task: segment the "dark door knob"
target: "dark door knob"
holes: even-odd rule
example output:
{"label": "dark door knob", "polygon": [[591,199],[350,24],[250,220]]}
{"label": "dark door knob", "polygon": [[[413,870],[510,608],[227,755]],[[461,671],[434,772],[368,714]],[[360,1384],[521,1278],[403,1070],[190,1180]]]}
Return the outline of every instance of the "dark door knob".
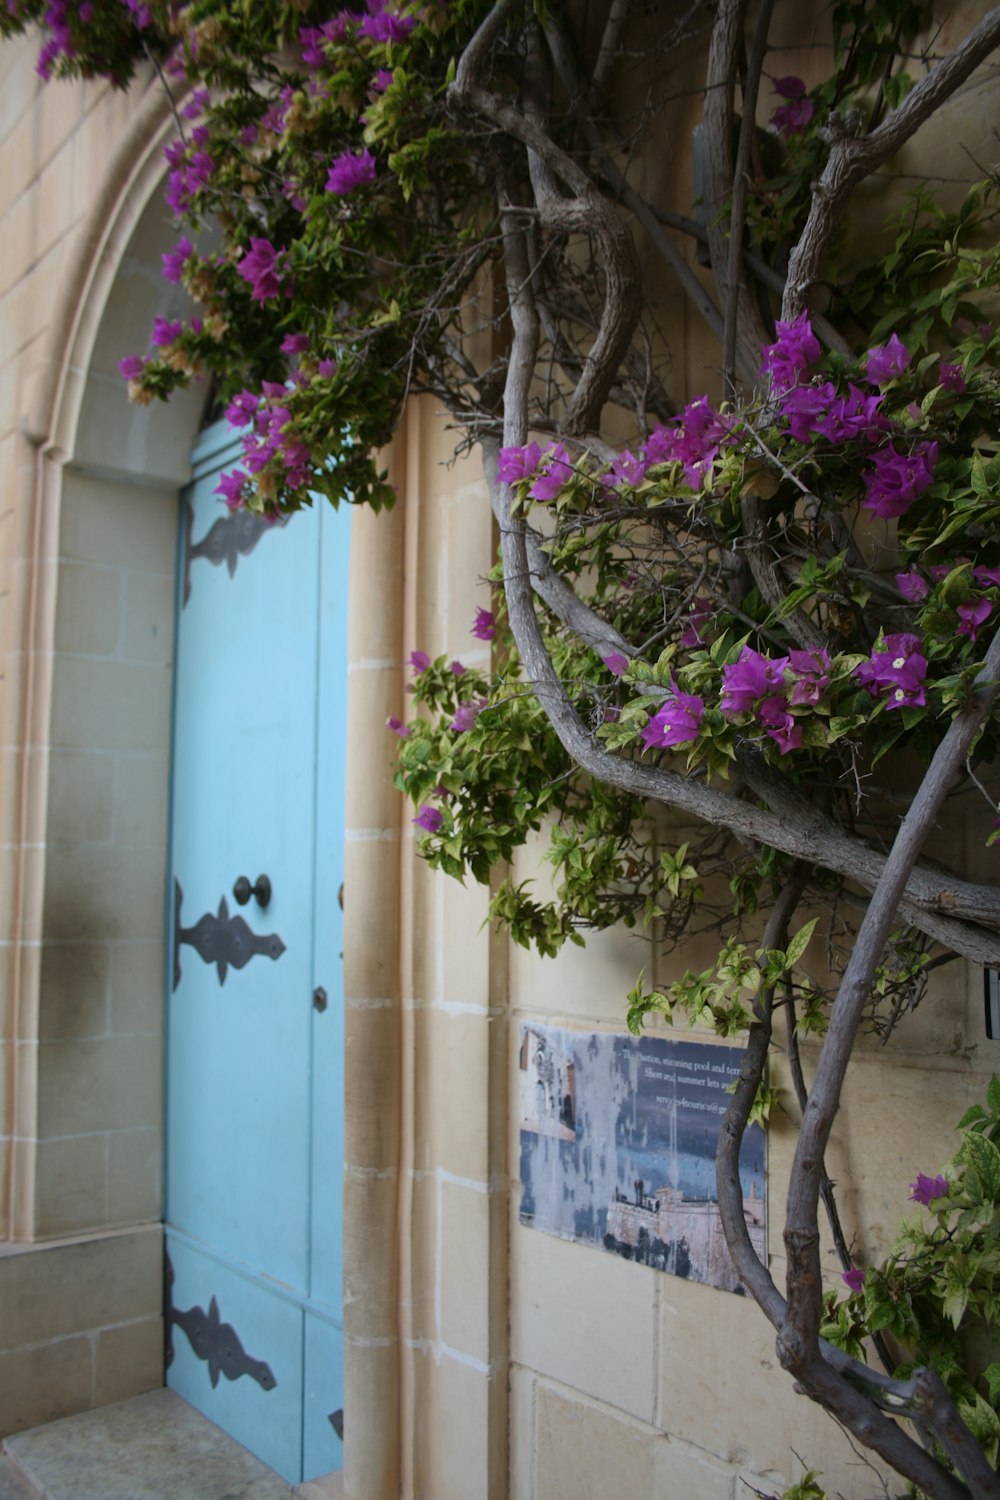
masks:
{"label": "dark door knob", "polygon": [[242,906],[247,904],[253,896],[261,908],[266,908],[271,898],[272,890],[270,878],[262,873],[252,887],[248,878],[242,875],[236,879],[233,889],[233,894],[238,904]]}

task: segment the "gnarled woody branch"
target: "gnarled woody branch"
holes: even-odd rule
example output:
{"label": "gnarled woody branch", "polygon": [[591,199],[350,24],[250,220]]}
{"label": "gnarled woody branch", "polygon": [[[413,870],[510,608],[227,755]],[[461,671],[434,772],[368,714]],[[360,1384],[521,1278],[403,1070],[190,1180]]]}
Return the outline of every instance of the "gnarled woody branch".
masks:
{"label": "gnarled woody branch", "polygon": [[[817,1341],[815,1361],[808,1363],[809,1393],[847,1425],[849,1429],[937,1500],[970,1500],[978,1494],[950,1476],[880,1410],[872,1396],[838,1372],[837,1366],[856,1379],[858,1369],[870,1389],[890,1391],[898,1402],[897,1385],[834,1351],[828,1363]],[[512,513],[510,486],[498,486],[502,549],[509,618],[524,664],[550,719],[567,749],[589,770],[583,757],[591,741],[568,701],[544,647],[535,612],[523,522]],[[516,213],[505,193],[501,193],[506,275],[514,334],[505,393],[504,442],[511,447],[526,442],[528,398],[537,353],[538,323],[531,298],[527,256]],[[758,1261],[755,1277],[765,1310],[777,1322],[785,1302]],[[952,1407],[947,1414],[952,1433],[962,1427]],[[766,1045],[766,1038],[758,1034],[758,1044]],[[786,1308],[782,1329],[789,1326]]]}
{"label": "gnarled woody branch", "polygon": [[[742,749],[737,759],[747,783],[769,806],[760,807],[663,767],[644,764],[607,751],[580,720],[556,674],[542,640],[530,601],[534,590],[553,612],[599,655],[631,654],[630,643],[586,606],[558,574],[521,521],[512,514],[509,495],[496,479],[496,443],[484,438],[485,467],[503,543],[512,530],[519,534],[518,562],[504,554],[506,596],[512,627],[527,672],[565,749],[586,772],[632,796],[658,801],[729,831],[746,842],[768,844],[794,857],[839,873],[870,891],[877,885],[886,857],[844,831],[748,746]],[[995,890],[924,868],[913,869],[898,907],[899,918],[953,951],[982,965],[1000,964],[1000,903]],[[525,597],[531,611],[520,615],[537,644],[532,647],[520,634],[513,601]]]}
{"label": "gnarled woody branch", "polygon": [[[961,1470],[981,1477],[982,1451],[963,1423],[945,1388],[932,1372],[919,1368],[908,1382],[874,1371],[824,1340],[818,1340],[824,1395],[819,1399],[888,1462],[937,1500],[969,1500],[981,1492],[961,1484],[890,1418],[902,1415],[909,1417],[921,1434],[932,1432],[943,1442]],[[764,1076],[772,1030],[774,989],[764,988],[755,1001],[755,1013],[737,1082],[721,1126],[716,1158],[717,1194],[725,1238],[736,1272],[774,1328],[780,1331],[787,1323],[788,1306],[750,1240],[745,1218],[739,1168],[740,1150],[756,1095]],[[773,906],[761,940],[762,951],[785,946],[790,918],[808,878],[808,870],[801,865],[794,867]]]}
{"label": "gnarled woody branch", "polygon": [[[788,1259],[787,1306],[778,1341],[779,1358],[811,1396],[829,1406],[828,1368],[820,1350],[821,1284],[817,1214],[821,1163],[837,1111],[844,1078],[875,970],[897,912],[898,903],[927,834],[972,743],[1000,690],[1000,631],[986,653],[971,703],[950,723],[898,833],[860,927],[833,1006],[812,1089],[801,1124],[789,1184],[784,1237]],[[956,1430],[950,1414],[947,1432],[939,1434],[970,1484],[969,1494],[978,1497],[1000,1497],[1000,1479],[990,1471],[988,1477],[971,1452],[961,1423]],[[941,1393],[925,1384],[926,1416],[931,1424]]]}
{"label": "gnarled woody branch", "polygon": [[920,126],[946,101],[1000,42],[1000,7],[994,7],[967,36],[963,42],[918,84],[872,134],[858,139],[842,137],[835,141],[821,177],[816,184],[806,225],[791,255],[782,306],[782,318],[792,321],[806,308],[810,289],[820,275],[832,236],[843,221],[844,210],[855,187],[905,144]]}
{"label": "gnarled woody branch", "polygon": [[[515,6],[500,4],[465,51],[448,95],[458,106],[474,111],[527,148],[536,205],[543,224],[560,231],[593,234],[598,241],[605,278],[604,301],[600,324],[574,392],[568,399],[562,429],[571,436],[600,426],[600,414],[630,346],[641,308],[641,275],[635,244],[612,204],[605,199],[586,172],[554,142],[537,118],[531,118],[478,82],[478,70],[484,58],[478,37],[500,12],[511,13]],[[555,178],[562,182],[573,196],[564,198],[555,188]]]}
{"label": "gnarled woody branch", "polygon": [[[495,506],[504,540],[515,523],[520,537],[517,567],[511,556],[506,574],[512,625],[526,669],[565,748],[585,771],[630,795],[664,802],[750,842],[763,842],[807,862],[829,868],[872,891],[881,875],[885,857],[842,830],[751,753],[740,756],[754,791],[768,804],[761,808],[662,767],[643,764],[608,752],[580,720],[558,680],[541,640],[531,601],[533,583],[561,617],[572,618],[583,639],[590,639],[583,617],[587,610],[533,547],[530,552],[521,527],[511,519],[508,496],[493,483]],[[924,870],[914,870],[899,907],[900,917],[965,957],[981,964],[1000,964],[1000,912],[994,891]],[[464,106],[478,110],[524,145],[583,202],[595,193],[589,178],[533,121],[479,85],[478,74],[489,50],[483,45],[518,8],[518,0],[500,0],[462,57],[453,87]],[[505,258],[511,316],[531,317],[536,350],[539,325],[530,291],[530,260],[525,253],[511,196],[507,193],[504,234]],[[535,356],[533,351],[520,405],[505,401],[505,443],[515,446],[527,440],[527,403]],[[507,380],[528,367],[516,331]],[[522,582],[527,606],[518,628],[512,603]],[[618,222],[613,206],[596,193],[603,214]],[[509,424],[519,410],[519,437],[510,436]],[[594,642],[612,637],[609,628],[600,624]],[[614,375],[602,356],[602,384]],[[604,311],[613,319],[618,316],[609,297]],[[609,649],[630,649],[619,637]],[[519,266],[520,284],[513,277],[513,264]]]}
{"label": "gnarled woody branch", "polygon": [[[971,1483],[969,1488],[949,1474],[878,1407],[878,1392],[887,1391],[899,1400],[898,1384],[862,1368],[860,1385],[855,1361],[824,1348],[818,1338],[817,1196],[798,1188],[802,1222],[794,1223],[788,1238],[790,1262],[798,1242],[806,1257],[804,1278],[797,1292],[790,1277],[787,1304],[760,1263],[747,1267],[765,1310],[780,1324],[784,1362],[794,1366],[806,1390],[862,1439],[936,1500],[965,1500],[996,1495],[993,1481],[983,1473],[985,1461],[939,1384],[928,1376],[914,1393],[921,1400],[926,1424],[936,1430]],[[525,524],[513,511],[510,486],[497,484],[492,482],[500,526],[509,618],[526,671],[563,745],[582,767],[615,784],[649,769],[604,753],[586,731],[558,679],[543,642],[533,603],[533,587]],[[506,192],[501,192],[506,277],[514,333],[505,391],[504,440],[507,446],[523,446],[528,436],[528,399],[537,356],[538,322],[531,295],[530,264],[516,212]],[[976,702],[948,730],[917,799],[920,837],[946,793],[954,768],[965,756],[972,735],[992,704],[1000,658],[1000,637],[992,645]],[[854,969],[868,991],[875,962],[916,861],[920,840],[910,836],[915,821],[910,815],[880,876],[865,924],[875,946]],[[767,1028],[761,1024],[752,1039],[762,1062],[767,1046]],[[775,912],[772,924],[786,921],[791,895]],[[708,792],[674,777],[674,789]],[[796,1165],[807,1173],[813,1162],[808,1153]],[[751,1068],[742,1092],[747,1093],[755,1069]],[[820,1159],[826,1136],[822,1132],[817,1146]],[[738,1221],[746,1234],[740,1202]],[[726,798],[734,811],[743,805]],[[847,1052],[853,1039],[852,1030],[846,1037]],[[679,797],[660,798],[684,805]]]}
{"label": "gnarled woody branch", "polygon": [[[722,0],[714,27],[708,58],[704,120],[704,153],[706,226],[711,262],[728,326],[733,327],[732,363],[737,357],[742,370],[758,371],[762,346],[770,342],[770,333],[745,287],[740,284],[740,256],[730,257],[730,237],[735,235],[737,248],[743,225],[727,211],[734,196],[734,166],[732,145],[733,95],[748,0]],[[754,97],[744,101],[744,109],[753,108]]]}

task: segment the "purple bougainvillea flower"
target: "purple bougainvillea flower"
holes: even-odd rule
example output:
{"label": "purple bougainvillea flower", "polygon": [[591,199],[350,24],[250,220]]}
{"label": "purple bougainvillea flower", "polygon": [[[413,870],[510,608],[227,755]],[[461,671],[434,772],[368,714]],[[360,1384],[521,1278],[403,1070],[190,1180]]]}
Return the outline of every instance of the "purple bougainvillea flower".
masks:
{"label": "purple bougainvillea flower", "polygon": [[682,692],[674,686],[674,697],[669,699],[654,713],[641,733],[644,743],[651,748],[668,748],[693,741],[698,737],[705,707],[703,698]]}
{"label": "purple bougainvillea flower", "polygon": [[790,436],[802,443],[808,442],[814,433],[838,443],[864,438],[874,441],[889,425],[877,411],[883,399],[882,394],[870,395],[851,383],[847,397],[838,397],[835,386],[829,381],[816,385],[797,385],[786,391],[781,400],[781,411],[788,421]]}
{"label": "purple bougainvillea flower", "polygon": [[167,347],[178,339],[183,332],[183,322],[179,320],[168,320],[160,316],[155,316],[151,341],[154,346],[160,348]]}
{"label": "purple bougainvillea flower", "polygon": [[809,365],[819,358],[821,351],[819,342],[813,332],[807,313],[803,312],[792,322],[777,321],[775,325],[777,336],[775,343],[762,349],[763,363],[760,373],[769,375],[772,386],[776,391],[783,392],[800,383]]}
{"label": "purple bougainvillea flower", "polygon": [[495,615],[490,611],[481,607],[477,609],[476,618],[469,632],[479,639],[485,641],[491,641],[496,633]]}
{"label": "purple bougainvillea flower", "polygon": [[401,738],[405,738],[409,737],[412,731],[395,715],[390,715],[386,721],[386,726]]}
{"label": "purple bougainvillea flower", "polygon": [[886,384],[909,367],[911,355],[894,332],[885,345],[874,347],[867,352],[866,361],[866,373],[869,381],[880,386]]}
{"label": "purple bougainvillea flower", "polygon": [[687,484],[696,491],[710,480],[712,467],[730,425],[710,404],[706,394],[689,402],[675,423],[654,429],[647,440],[641,456],[647,466],[676,460],[683,464]]}
{"label": "purple bougainvillea flower", "polygon": [[973,576],[978,584],[984,587],[991,585],[1000,588],[1000,567],[990,568],[983,565],[978,565],[973,568]]}
{"label": "purple bougainvillea flower", "polygon": [[162,273],[165,279],[175,284],[179,284],[182,278],[184,264],[194,253],[194,247],[186,237],[182,237],[174,249],[162,254]]}
{"label": "purple bougainvillea flower", "polygon": [[281,352],[287,355],[294,356],[305,352],[309,349],[311,341],[309,335],[302,333],[286,335],[281,344]]}
{"label": "purple bougainvillea flower", "polygon": [[453,675],[457,677],[462,675],[465,673],[466,669],[459,659],[454,659],[449,665],[449,669]]}
{"label": "purple bougainvillea flower", "polygon": [[802,132],[814,118],[815,108],[812,100],[806,97],[789,101],[776,109],[771,116],[770,123],[785,138]]}
{"label": "purple bougainvillea flower", "polygon": [[892,443],[874,453],[872,461],[874,467],[863,475],[867,493],[864,503],[865,508],[884,518],[898,517],[906,513],[912,504],[933,482],[933,472],[938,456],[938,443],[921,443],[909,454],[899,453]]}
{"label": "purple bougainvillea flower", "polygon": [[794,385],[784,392],[780,404],[782,415],[787,419],[789,435],[798,442],[808,443],[813,432],[818,430],[818,423],[826,418],[829,409],[836,399],[836,388],[830,381],[819,385]]}
{"label": "purple bougainvillea flower", "polygon": [[939,381],[944,388],[960,394],[967,390],[967,383],[964,377],[961,366],[956,363],[942,362],[939,371]]}
{"label": "purple bougainvillea flower", "polygon": [[861,1291],[864,1284],[866,1273],[863,1269],[853,1266],[847,1271],[842,1273],[842,1279],[851,1291],[856,1293]]}
{"label": "purple bougainvillea flower", "polygon": [[732,716],[752,710],[755,704],[783,686],[783,673],[789,661],[789,657],[769,658],[744,645],[738,661],[723,667],[723,691],[720,707],[723,715]]}
{"label": "purple bougainvillea flower", "polygon": [[[302,60],[311,67],[322,67],[327,60],[324,45],[326,41],[338,39],[336,32],[335,24],[328,22],[319,27],[301,27],[299,33],[299,39],[302,49]],[[340,29],[341,35],[343,31],[342,25]]]}
{"label": "purple bougainvillea flower", "polygon": [[357,30],[357,35],[367,37],[379,43],[394,43],[404,41],[416,24],[415,17],[401,17],[383,10],[363,18]]}
{"label": "purple bougainvillea flower", "polygon": [[615,487],[624,484],[634,486],[641,484],[645,477],[646,464],[626,448],[612,463],[607,475],[607,482]]}
{"label": "purple bougainvillea flower", "polygon": [[679,639],[680,647],[695,649],[705,644],[702,631],[707,622],[713,618],[715,611],[713,599],[702,596],[698,596],[691,600],[689,607],[689,618]]}
{"label": "purple bougainvillea flower", "polygon": [[265,238],[251,237],[251,248],[237,264],[237,271],[241,278],[250,283],[252,299],[262,303],[280,294],[282,275],[280,263],[283,252]]}
{"label": "purple bougainvillea flower", "polygon": [[467,702],[459,705],[454,718],[449,726],[453,731],[461,733],[469,731],[473,728],[484,704]]}
{"label": "purple bougainvillea flower", "polygon": [[337,196],[348,196],[358,188],[373,183],[376,175],[376,164],[374,155],[365,147],[359,152],[345,152],[335,157],[331,165],[325,185],[326,191]]}
{"label": "purple bougainvillea flower", "polygon": [[248,425],[256,416],[260,403],[260,398],[244,388],[230,403],[225,412],[226,419],[231,426],[240,427]]}
{"label": "purple bougainvillea flower", "polygon": [[888,696],[888,709],[926,705],[924,683],[928,663],[919,650],[920,638],[911,633],[889,634],[876,644],[869,661],[861,663],[853,669],[852,675],[873,697]]}
{"label": "purple bougainvillea flower", "polygon": [[788,75],[773,80],[772,91],[779,96],[788,99],[800,98],[806,91],[805,81],[796,75]]}
{"label": "purple bougainvillea flower", "polygon": [[786,699],[780,695],[773,695],[763,701],[757,711],[757,719],[765,728],[767,735],[777,743],[782,754],[786,753],[801,746],[803,737],[802,727],[791,713]]}
{"label": "purple bougainvillea flower", "polygon": [[415,650],[410,653],[409,662],[412,670],[415,675],[419,675],[428,670],[431,660],[427,652],[419,650]]}
{"label": "purple bougainvillea flower", "polygon": [[814,431],[836,443],[861,439],[871,442],[877,441],[881,434],[889,429],[890,423],[878,410],[884,397],[880,394],[867,394],[854,384],[849,382],[848,396],[836,398],[831,402],[825,415],[818,418],[814,425]]}
{"label": "purple bougainvillea flower", "polygon": [[442,813],[437,809],[423,803],[417,816],[413,818],[412,822],[432,834],[438,833],[442,828],[444,821]]}
{"label": "purple bougainvillea flower", "polygon": [[628,670],[630,664],[628,658],[621,653],[617,652],[613,652],[608,655],[601,658],[605,666],[616,676],[623,676]]}
{"label": "purple bougainvillea flower", "polygon": [[563,444],[559,443],[547,448],[543,457],[544,467],[535,479],[529,492],[530,496],[537,501],[545,503],[555,499],[562,489],[573,478],[573,469],[568,451]]}
{"label": "purple bougainvillea flower", "polygon": [[513,484],[532,477],[537,470],[541,459],[541,450],[537,442],[533,441],[521,447],[512,447],[500,448],[497,471],[501,483]]}
{"label": "purple bougainvillea flower", "polygon": [[940,1173],[933,1179],[919,1172],[916,1181],[910,1184],[910,1200],[927,1207],[934,1199],[947,1195],[948,1191],[948,1183],[945,1177]]}
{"label": "purple bougainvillea flower", "polygon": [[394,74],[392,70],[380,68],[376,70],[375,75],[369,87],[369,96],[373,98],[385,92],[393,84]]}
{"label": "purple bougainvillea flower", "polygon": [[[192,205],[195,195],[208,184],[215,171],[215,160],[204,150],[187,151],[182,141],[174,145],[180,147],[180,154],[175,158],[178,163],[168,177],[167,188],[164,195],[166,201],[176,216],[184,214]],[[200,132],[196,130],[193,134],[194,141],[199,138]]]}
{"label": "purple bougainvillea flower", "polygon": [[199,117],[209,102],[209,92],[207,88],[199,87],[194,90],[191,96],[182,107],[181,112],[184,117],[192,120]]}
{"label": "purple bougainvillea flower", "polygon": [[142,356],[134,354],[126,356],[119,361],[119,371],[122,377],[128,380],[137,379],[142,375],[146,363]]}
{"label": "purple bougainvillea flower", "polygon": [[815,706],[820,700],[829,682],[831,663],[829,655],[825,648],[814,651],[790,650],[786,672],[793,679],[788,696],[789,705]]}
{"label": "purple bougainvillea flower", "polygon": [[802,131],[813,117],[814,107],[812,101],[806,98],[806,86],[803,80],[796,76],[790,75],[774,80],[773,85],[773,92],[788,102],[775,111],[770,122],[785,137]]}
{"label": "purple bougainvillea flower", "polygon": [[247,482],[247,474],[237,469],[221,476],[220,480],[212,493],[221,494],[229,510],[236,510],[242,508],[245,498],[245,486]]}
{"label": "purple bougainvillea flower", "polygon": [[957,612],[960,622],[957,628],[957,633],[969,636],[971,641],[975,642],[979,628],[991,615],[993,606],[988,599],[982,598],[976,601],[957,605]]}
{"label": "purple bougainvillea flower", "polygon": [[929,584],[922,574],[912,569],[905,573],[896,573],[895,580],[900,592],[910,603],[919,603],[926,597],[929,591]]}

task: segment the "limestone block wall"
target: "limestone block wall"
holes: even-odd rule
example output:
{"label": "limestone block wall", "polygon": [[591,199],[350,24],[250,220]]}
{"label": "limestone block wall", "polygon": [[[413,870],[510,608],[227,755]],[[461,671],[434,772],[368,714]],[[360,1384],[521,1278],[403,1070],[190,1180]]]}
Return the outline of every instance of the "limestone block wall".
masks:
{"label": "limestone block wall", "polygon": [[145,78],[126,94],[95,85],[41,88],[30,43],[0,49],[0,220],[5,246],[0,273],[0,551],[4,669],[0,687],[0,923],[0,1433],[149,1388],[162,1381],[162,1028],[167,788],[177,502],[198,410],[187,402],[154,434],[118,400],[117,358],[145,342],[151,311],[158,311],[155,249],[167,226],[139,222],[151,188],[141,174],[168,112]]}
{"label": "limestone block wall", "polygon": [[[617,1493],[671,1500],[738,1500],[750,1485],[775,1493],[801,1475],[796,1453],[846,1500],[866,1500],[880,1481],[828,1417],[796,1393],[775,1357],[773,1331],[749,1300],[548,1236],[519,1222],[518,1048],[524,1022],[623,1032],[624,997],[642,967],[666,984],[684,967],[704,968],[715,956],[708,936],[672,957],[649,951],[630,933],[609,933],[543,962],[515,947],[490,952],[488,978],[471,955],[457,972],[460,989],[442,988],[453,938],[486,894],[458,889],[408,862],[401,851],[400,1172],[413,1180],[395,1200],[402,1348],[398,1406],[402,1494],[423,1500],[596,1500]],[[936,1172],[955,1148],[954,1125],[997,1068],[999,1044],[984,1035],[981,971],[956,961],[937,973],[924,1004],[885,1048],[869,1038],[859,1048],[829,1157],[848,1234],[864,1254],[877,1255],[912,1209],[908,1186],[918,1171]],[[894,200],[929,159],[945,178],[971,181],[968,155],[988,162],[995,73],[986,68],[965,86],[949,112],[909,146],[868,191],[864,233],[872,244]],[[702,106],[689,83],[704,76],[704,56],[693,46],[678,55],[663,151],[646,163],[647,189],[688,213],[694,196],[691,139]],[[397,664],[413,649],[462,651],[450,629],[454,583],[430,544],[408,550],[420,577],[405,571],[406,604]],[[798,1112],[779,1044],[770,1080],[782,1093],[769,1131],[768,1248],[772,1275],[783,1285],[782,1213]],[[718,356],[692,313],[665,300],[677,393],[718,395]],[[826,61],[809,50],[816,17],[801,7],[778,7],[774,72],[812,75]],[[464,470],[418,486],[418,534],[433,537],[466,480]],[[951,835],[966,854],[977,849],[981,878],[996,878],[980,808],[971,798]],[[478,1190],[483,1231],[455,1256],[448,1235]],[[506,1381],[506,1457],[482,1462],[492,1432],[489,1400],[503,1410],[499,1382]],[[950,11],[939,45],[952,45],[986,8],[977,4]],[[395,1496],[370,1484],[347,1449],[347,1491],[352,1500]],[[404,435],[408,465],[417,441],[430,453],[441,441],[427,419]],[[528,847],[515,862],[514,877],[540,879],[537,848]],[[830,1287],[840,1286],[838,1261],[826,1236],[823,1263]],[[459,1008],[485,1004],[488,1028],[468,1014],[459,1046]],[[422,1026],[418,1015],[430,994],[434,1023]],[[488,1313],[495,1290],[508,1319]],[[486,1149],[479,1131],[506,1135]],[[498,1107],[495,1079],[507,1076]],[[930,850],[948,859],[947,840]],[[472,1338],[493,1328],[494,1343]],[[430,608],[438,629],[423,629]],[[816,1051],[805,1048],[807,1077]],[[494,1174],[507,1185],[504,1206]]]}
{"label": "limestone block wall", "polygon": [[[609,933],[544,964],[481,928],[490,892],[454,884],[415,861],[412,815],[391,787],[389,714],[403,712],[410,649],[481,660],[469,629],[496,546],[481,475],[471,459],[449,467],[453,444],[431,402],[409,408],[388,458],[401,502],[388,516],[357,516],[353,534],[345,929],[347,1170],[345,1176],[346,1490],[352,1500],[586,1500],[619,1492],[672,1500],[738,1500],[744,1476],[764,1489],[795,1479],[794,1448],[850,1500],[868,1495],[873,1481],[831,1423],[815,1413],[777,1368],[770,1331],[747,1300],[552,1238],[518,1223],[518,1041],[522,1021],[621,1031],[624,995],[650,957],[629,933]],[[123,415],[116,358],[143,345],[152,313],[170,314],[170,291],[155,273],[164,225],[151,205],[169,113],[143,78],[125,95],[95,85],[40,88],[29,44],[0,48],[0,568],[0,631],[5,651],[0,713],[0,1433],[159,1382],[160,1009],[163,994],[166,747],[175,509],[200,399]],[[855,1066],[831,1156],[849,1234],[873,1249],[892,1235],[916,1170],[934,1172],[952,1149],[952,1126],[998,1064],[983,1032],[980,975],[957,962],[936,975],[934,993],[886,1052],[866,1043]],[[647,164],[648,188],[688,211],[693,196],[690,145],[704,60],[692,47],[676,57],[679,83],[663,153]],[[981,79],[965,87],[951,120],[934,126],[946,176],[989,156],[990,96]],[[772,1079],[786,1091],[769,1133],[769,1252],[780,1284],[782,1189],[794,1140],[794,1109],[779,1055]],[[686,308],[666,300],[679,391],[714,391],[716,357]],[[810,72],[802,7],[778,7],[781,71]],[[986,7],[977,2],[949,14],[943,46]],[[984,831],[971,803],[956,837],[979,850]],[[537,876],[537,848],[526,849],[514,873]],[[683,962],[704,967],[712,951],[704,940]],[[655,977],[669,979],[668,961],[653,954]]]}

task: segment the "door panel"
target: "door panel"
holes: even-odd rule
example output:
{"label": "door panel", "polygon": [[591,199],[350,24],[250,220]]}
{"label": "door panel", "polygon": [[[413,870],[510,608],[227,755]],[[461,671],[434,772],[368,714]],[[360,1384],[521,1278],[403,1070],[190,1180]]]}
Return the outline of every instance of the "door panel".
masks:
{"label": "door panel", "polygon": [[[269,528],[228,513],[212,493],[220,468],[234,461],[214,430],[195,455],[195,481],[185,503],[176,667],[172,831],[174,944],[167,1024],[167,1241],[174,1274],[171,1311],[174,1355],[167,1382],[292,1482],[340,1465],[340,1441],[330,1424],[311,1448],[322,1453],[324,1469],[302,1470],[305,1308],[318,1297],[325,1315],[341,1323],[342,1004],[339,887],[342,878],[347,520],[323,505]],[[309,1376],[318,1404],[339,1407],[341,1353],[327,1338],[321,1362]],[[229,1379],[221,1362],[195,1348],[222,1325],[224,1347],[242,1349]],[[240,875],[254,885],[262,874],[270,881],[269,899],[238,904],[232,888]],[[313,1004],[317,985],[327,992],[325,1009]],[[256,1379],[262,1365],[274,1381]]]}
{"label": "door panel", "polygon": [[173,1319],[169,1330],[173,1356],[168,1371],[169,1386],[285,1478],[295,1483],[301,1468],[302,1312],[296,1300],[281,1298],[257,1276],[244,1276],[175,1235],[169,1236],[169,1254],[174,1277],[171,1293]]}
{"label": "door panel", "polygon": [[303,1440],[305,1473],[315,1476],[342,1467],[344,1419],[343,1402],[343,1327],[307,1311],[305,1322],[305,1374]]}

